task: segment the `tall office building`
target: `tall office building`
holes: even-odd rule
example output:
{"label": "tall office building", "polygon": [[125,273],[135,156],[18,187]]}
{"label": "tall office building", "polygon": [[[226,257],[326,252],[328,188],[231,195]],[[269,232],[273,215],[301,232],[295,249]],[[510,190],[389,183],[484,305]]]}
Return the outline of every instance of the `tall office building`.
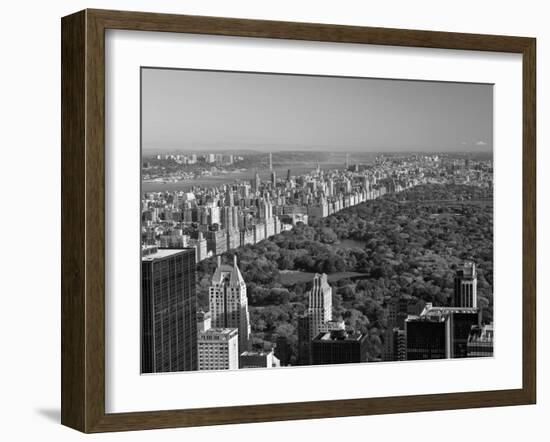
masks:
{"label": "tall office building", "polygon": [[237,257],[234,256],[233,265],[222,265],[219,256],[217,267],[212,278],[212,284],[209,290],[209,297],[210,309],[212,316],[212,326],[219,328],[238,328],[239,354],[249,349],[250,331],[251,331],[248,307],[246,284],[237,265]]}
{"label": "tall office building", "polygon": [[455,358],[462,358],[467,357],[467,344],[472,328],[480,325],[481,316],[479,309],[467,307],[433,307],[431,303],[427,303],[425,308],[419,316],[409,316],[405,322],[405,329],[407,344],[407,360]]}
{"label": "tall office building", "polygon": [[310,321],[308,316],[309,315],[305,314],[298,317],[298,361],[299,365],[311,365],[311,352]]}
{"label": "tall office building", "polygon": [[481,325],[481,313],[479,309],[475,308],[455,308],[450,311],[451,331],[452,335],[451,340],[452,345],[451,350],[451,358],[464,358],[468,357],[468,350],[467,346],[469,337],[472,329]]}
{"label": "tall office building", "polygon": [[477,273],[475,263],[471,262],[465,262],[462,268],[457,271],[455,278],[454,297],[454,307],[466,307],[477,308]]}
{"label": "tall office building", "polygon": [[352,363],[367,362],[367,336],[357,332],[350,332],[343,330],[337,330],[320,334],[311,341],[311,361],[313,365]]}
{"label": "tall office building", "polygon": [[239,368],[238,333],[237,328],[212,328],[199,332],[198,339],[198,370],[230,370]]}
{"label": "tall office building", "polygon": [[447,316],[421,316],[414,318],[408,318],[405,322],[405,331],[407,339],[407,360],[444,359],[451,357],[450,350],[451,346],[450,341],[450,323]]}
{"label": "tall office building", "polygon": [[151,247],[142,251],[141,338],[141,373],[154,373],[196,370],[198,366],[197,359],[197,335],[196,314],[195,249],[159,249]]}

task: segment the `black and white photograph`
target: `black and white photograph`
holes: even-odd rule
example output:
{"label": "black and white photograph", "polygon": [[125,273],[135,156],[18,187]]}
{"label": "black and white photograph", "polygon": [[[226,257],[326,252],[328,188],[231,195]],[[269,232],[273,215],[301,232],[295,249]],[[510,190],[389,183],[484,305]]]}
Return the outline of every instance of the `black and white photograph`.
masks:
{"label": "black and white photograph", "polygon": [[213,370],[229,370],[362,363],[390,363],[493,356],[493,84],[181,69],[145,67],[141,68],[141,374]]}

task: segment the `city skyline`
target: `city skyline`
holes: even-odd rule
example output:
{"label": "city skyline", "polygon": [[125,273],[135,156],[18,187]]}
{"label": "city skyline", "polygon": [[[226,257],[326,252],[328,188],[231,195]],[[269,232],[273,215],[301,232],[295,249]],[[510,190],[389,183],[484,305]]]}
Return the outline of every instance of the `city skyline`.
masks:
{"label": "city skyline", "polygon": [[[153,298],[145,291],[143,316],[155,311],[155,317],[144,316],[141,324],[153,324],[154,339],[147,339],[149,329],[143,328],[143,355],[155,354],[155,372],[206,370],[228,370],[351,363],[492,356],[494,331],[492,324],[492,160],[449,154],[380,156],[367,163],[341,164],[331,169],[314,168],[294,174],[278,174],[272,166],[272,154],[260,160],[253,156],[207,155],[163,155],[145,160],[142,167],[148,179],[190,183],[189,189],[143,192],[141,238],[143,267],[157,269],[143,273],[143,287],[154,287]],[[185,354],[183,343],[194,347],[195,363],[181,368],[169,364],[176,351]],[[257,171],[251,177],[237,179],[230,173],[243,165],[253,170],[265,161],[272,174],[262,179]],[[181,322],[176,314],[186,293],[194,295],[196,316]],[[168,267],[159,259],[185,251],[190,254],[186,264],[192,269]],[[214,187],[200,180],[219,179]],[[476,220],[475,225],[463,221],[465,217]],[[195,335],[189,332],[189,325],[196,327]]]}
{"label": "city skyline", "polygon": [[[493,85],[277,74],[142,68],[141,246],[142,250],[142,352],[147,372],[226,370],[493,356],[493,175],[492,146]],[[166,260],[185,252],[186,260]]]}
{"label": "city skyline", "polygon": [[312,76],[280,74],[142,68],[142,152],[152,153],[162,151],[190,151],[255,150],[259,152],[278,151],[325,151],[338,150],[370,152],[423,151],[458,152],[492,152],[493,87],[486,84]]}

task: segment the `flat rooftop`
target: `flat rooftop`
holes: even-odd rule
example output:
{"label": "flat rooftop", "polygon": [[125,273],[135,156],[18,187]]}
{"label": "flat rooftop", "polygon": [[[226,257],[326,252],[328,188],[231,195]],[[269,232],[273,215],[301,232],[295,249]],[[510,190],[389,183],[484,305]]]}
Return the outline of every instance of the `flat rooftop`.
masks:
{"label": "flat rooftop", "polygon": [[150,253],[146,255],[142,256],[142,261],[147,262],[165,258],[176,255],[183,252],[189,252],[195,249],[192,248],[174,249],[162,249],[158,248],[156,252]]}
{"label": "flat rooftop", "polygon": [[237,328],[210,328],[210,329],[200,332],[199,335],[213,335],[211,336],[220,335],[230,335],[239,333]]}
{"label": "flat rooftop", "polygon": [[268,352],[264,351],[245,351],[240,354],[240,356],[251,357],[262,357],[267,356],[273,353],[273,350],[272,350]]}
{"label": "flat rooftop", "polygon": [[356,331],[350,332],[342,330],[333,331],[325,332],[320,333],[313,341],[321,341],[340,342],[359,341],[365,336],[361,333]]}

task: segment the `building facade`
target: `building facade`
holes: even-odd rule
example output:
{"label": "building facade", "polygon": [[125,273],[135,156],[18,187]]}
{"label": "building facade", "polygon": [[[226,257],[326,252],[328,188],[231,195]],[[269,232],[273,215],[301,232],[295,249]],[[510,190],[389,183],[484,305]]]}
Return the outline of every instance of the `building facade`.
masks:
{"label": "building facade", "polygon": [[312,288],[308,296],[308,308],[306,312],[298,318],[298,361],[300,365],[311,365],[311,343],[314,338],[321,333],[326,333],[335,330],[343,329],[343,323],[332,321],[332,288],[328,283],[327,274],[315,274],[313,279]]}
{"label": "building facade", "polygon": [[248,351],[250,344],[250,333],[251,333],[247,294],[246,285],[237,264],[237,258],[235,255],[232,267],[231,265],[221,265],[221,257],[218,257],[218,264],[216,269],[212,278],[212,284],[209,290],[209,296],[210,310],[212,317],[212,326],[218,328],[237,328],[239,337],[239,352]]}
{"label": "building facade", "polygon": [[197,302],[195,281],[196,261],[194,249],[159,249],[151,247],[142,251],[141,333],[141,373],[150,373],[189,371],[196,370],[198,366],[197,353],[197,343],[196,306]]}
{"label": "building facade", "polygon": [[421,314],[417,316],[410,315],[405,322],[405,329],[407,344],[407,360],[454,358],[467,358],[467,345],[470,334],[473,327],[480,326],[481,318],[480,310],[476,308],[464,307],[433,307],[431,303],[427,303]]}
{"label": "building facade", "polygon": [[236,328],[212,328],[199,332],[198,339],[198,370],[230,370],[239,368],[238,331]]}
{"label": "building facade", "polygon": [[493,357],[493,348],[494,332],[492,324],[488,324],[481,327],[474,327],[469,335],[467,345],[467,357]]}
{"label": "building facade", "polygon": [[240,368],[265,368],[280,367],[280,363],[279,359],[275,356],[273,350],[268,352],[260,351],[262,352],[248,351],[242,352],[239,358],[239,362]]}
{"label": "building facade", "polygon": [[311,341],[311,361],[312,365],[338,364],[351,363],[367,362],[367,336],[356,332],[350,332],[343,330],[339,330],[330,332],[321,333]]}
{"label": "building facade", "polygon": [[313,280],[313,285],[311,290],[309,293],[309,305],[307,313],[309,318],[310,324],[309,330],[310,334],[310,341],[323,331],[324,324],[332,320],[332,288],[328,283],[327,274],[315,274]]}
{"label": "building facade", "polygon": [[462,307],[477,308],[477,273],[475,263],[471,262],[465,262],[462,268],[457,271],[454,283],[454,307]]}
{"label": "building facade", "polygon": [[451,357],[450,348],[450,322],[446,316],[422,316],[414,318],[410,318],[405,321],[405,330],[407,343],[406,356],[407,360],[445,359]]}

